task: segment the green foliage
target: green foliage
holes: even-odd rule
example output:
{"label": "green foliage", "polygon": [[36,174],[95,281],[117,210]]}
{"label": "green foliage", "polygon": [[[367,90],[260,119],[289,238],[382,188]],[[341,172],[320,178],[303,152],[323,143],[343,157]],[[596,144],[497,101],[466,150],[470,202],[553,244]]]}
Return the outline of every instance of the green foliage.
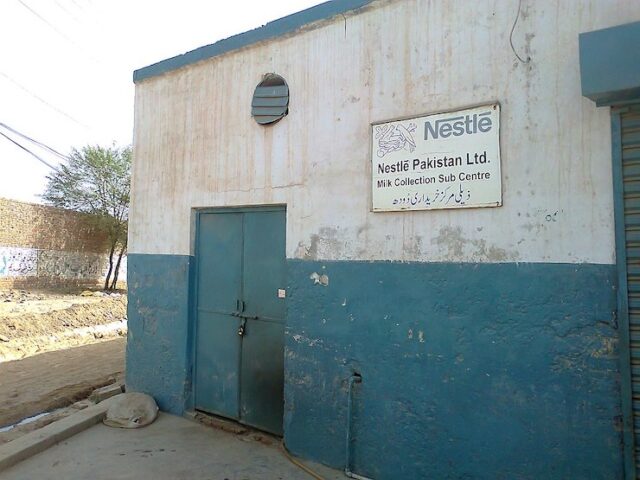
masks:
{"label": "green foliage", "polygon": [[132,152],[130,147],[120,148],[113,146],[108,148],[97,146],[86,146],[79,150],[74,149],[68,157],[68,161],[47,177],[48,182],[42,197],[45,202],[54,206],[92,214],[98,227],[107,233],[109,238],[110,266],[104,288],[115,288],[115,280],[111,286],[109,281],[113,266],[114,253],[119,246],[120,251],[114,274],[116,281],[121,258],[126,250],[131,176],[131,162]]}
{"label": "green foliage", "polygon": [[101,216],[109,216],[121,222],[127,220],[128,215],[130,188],[131,148],[127,147],[122,149],[114,147],[108,148],[97,146],[86,146],[79,150],[74,149],[69,156],[66,164],[62,164],[59,169],[47,177],[48,184],[42,197],[48,203],[52,205]]}

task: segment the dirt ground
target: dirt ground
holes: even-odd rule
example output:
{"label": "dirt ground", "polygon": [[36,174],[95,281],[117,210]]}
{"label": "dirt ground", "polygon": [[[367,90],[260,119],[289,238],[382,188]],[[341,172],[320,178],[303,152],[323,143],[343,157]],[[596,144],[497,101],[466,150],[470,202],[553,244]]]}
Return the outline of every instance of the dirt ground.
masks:
{"label": "dirt ground", "polygon": [[67,406],[90,395],[94,389],[112,383],[123,374],[126,342],[124,337],[99,343],[43,353],[20,360],[0,363],[0,426],[8,425],[35,414]]}
{"label": "dirt ground", "polygon": [[[94,389],[122,380],[124,372],[126,337],[126,294],[107,295],[100,292],[29,292],[22,290],[0,291],[0,444],[73,412],[73,408],[84,408],[82,401],[71,408],[64,408],[88,397]],[[63,408],[35,422],[5,432],[1,428],[31,416]]]}
{"label": "dirt ground", "polygon": [[[22,290],[0,291],[0,362],[23,358],[38,353],[98,342],[109,337],[113,338],[126,335],[126,295],[119,293],[109,295],[98,292],[85,291],[85,297],[79,292],[58,293],[54,292],[29,292]],[[110,328],[105,330],[104,326],[109,324]]]}

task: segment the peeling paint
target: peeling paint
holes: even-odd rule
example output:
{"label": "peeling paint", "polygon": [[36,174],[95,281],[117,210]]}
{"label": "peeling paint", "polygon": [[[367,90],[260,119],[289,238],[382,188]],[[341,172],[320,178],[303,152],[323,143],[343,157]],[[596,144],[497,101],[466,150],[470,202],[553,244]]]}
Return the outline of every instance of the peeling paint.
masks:
{"label": "peeling paint", "polygon": [[295,256],[298,258],[310,259],[311,257],[310,251],[310,247],[305,245],[302,241],[300,241],[296,249]]}
{"label": "peeling paint", "polygon": [[617,339],[611,338],[602,338],[600,347],[592,352],[591,356],[595,358],[616,358],[617,348]]}
{"label": "peeling paint", "polygon": [[313,280],[314,284],[318,284],[324,286],[328,286],[329,282],[329,277],[325,274],[318,274],[317,272],[313,272],[309,277],[312,281]]}
{"label": "peeling paint", "polygon": [[310,236],[310,245],[304,253],[303,258],[313,260],[323,258],[331,258],[340,257],[341,253],[344,249],[345,245],[343,240],[339,237],[339,229],[331,227],[322,227],[318,232]]}
{"label": "peeling paint", "polygon": [[293,338],[295,342],[305,344],[311,347],[317,346],[318,345],[322,345],[323,342],[322,339],[311,339],[302,335],[298,334],[292,335],[292,339]]}

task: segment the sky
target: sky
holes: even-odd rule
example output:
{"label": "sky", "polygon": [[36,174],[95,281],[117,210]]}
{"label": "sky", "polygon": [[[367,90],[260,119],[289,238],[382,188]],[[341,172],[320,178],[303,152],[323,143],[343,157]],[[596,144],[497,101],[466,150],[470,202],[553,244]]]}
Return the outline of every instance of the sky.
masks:
{"label": "sky", "polygon": [[[260,26],[267,22],[321,3],[321,0],[235,0],[230,2],[215,0],[0,0],[0,132],[23,145],[53,167],[63,161],[61,157],[42,147],[29,142],[14,132],[25,135],[64,155],[85,145],[127,145],[132,142],[134,89],[132,75],[134,70],[216,41]],[[0,134],[0,197],[39,203],[50,168]]]}

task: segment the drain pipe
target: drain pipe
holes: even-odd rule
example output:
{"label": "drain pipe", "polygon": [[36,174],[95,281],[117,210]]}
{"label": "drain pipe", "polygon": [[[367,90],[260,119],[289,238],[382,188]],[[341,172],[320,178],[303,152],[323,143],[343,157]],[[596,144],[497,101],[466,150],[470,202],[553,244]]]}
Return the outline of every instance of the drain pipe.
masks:
{"label": "drain pipe", "polygon": [[345,473],[346,476],[357,480],[373,480],[367,477],[361,476],[350,471],[350,453],[352,413],[352,404],[353,384],[362,382],[362,376],[355,371],[348,380],[348,393],[347,416],[346,439],[346,450]]}

